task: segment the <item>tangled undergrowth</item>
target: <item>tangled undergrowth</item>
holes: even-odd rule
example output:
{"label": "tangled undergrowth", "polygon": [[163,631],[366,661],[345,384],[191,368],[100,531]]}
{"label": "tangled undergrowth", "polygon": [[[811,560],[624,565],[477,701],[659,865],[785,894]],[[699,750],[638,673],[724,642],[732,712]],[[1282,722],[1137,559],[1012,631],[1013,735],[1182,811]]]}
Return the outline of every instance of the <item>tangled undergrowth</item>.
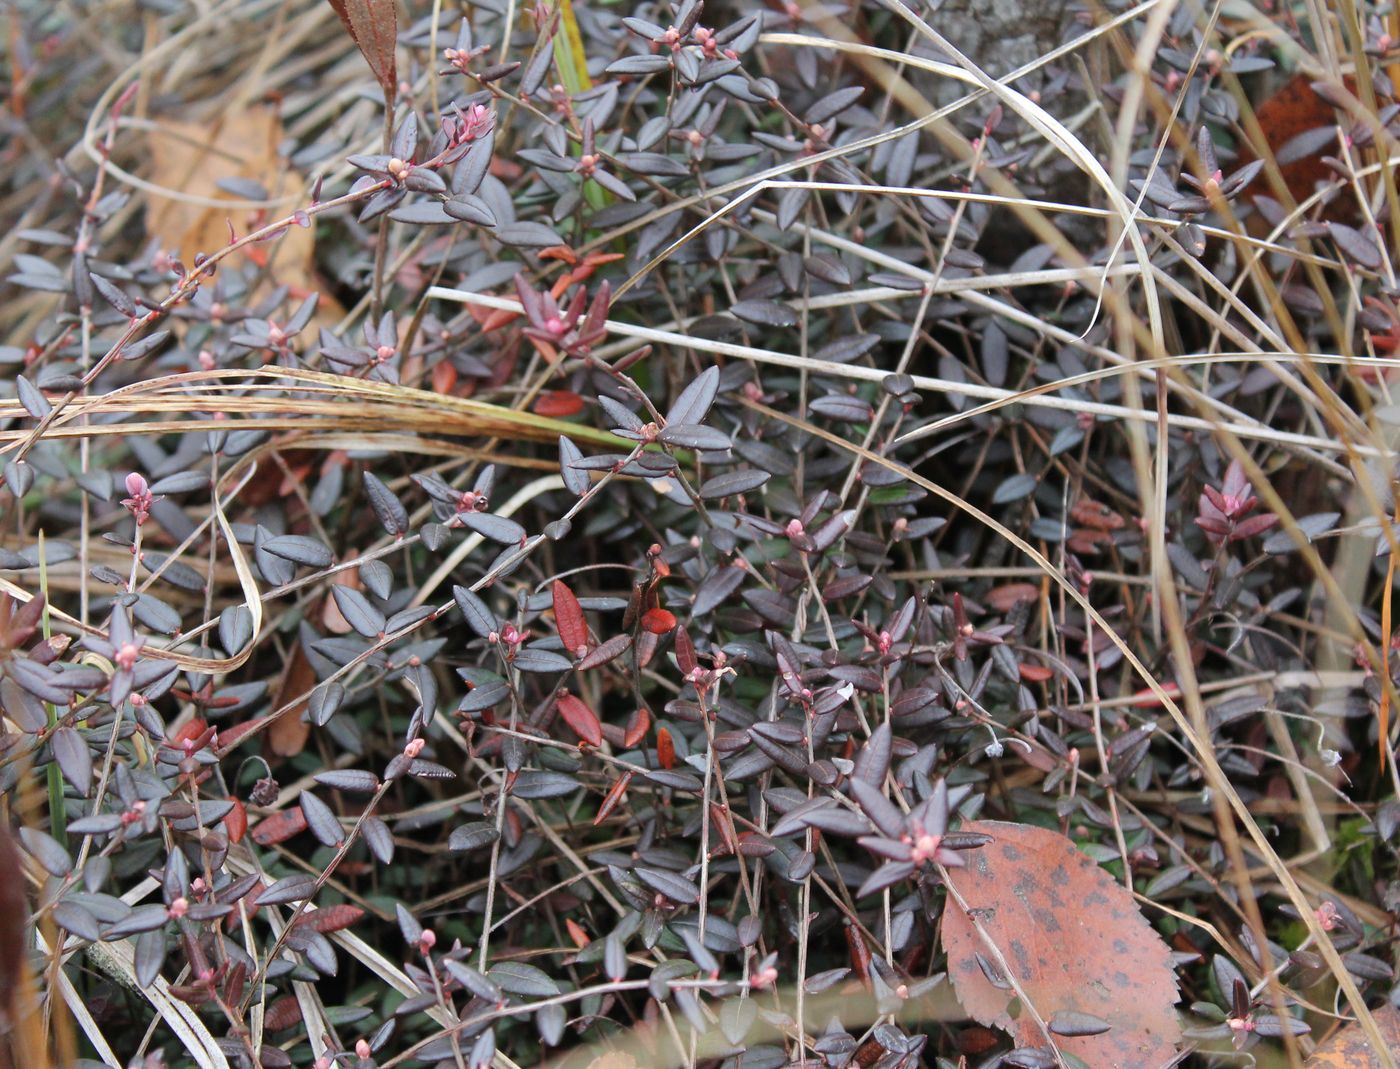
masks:
{"label": "tangled undergrowth", "polygon": [[1063,10],[1059,47],[1014,71],[942,34],[939,3],[874,0],[784,4],[323,0],[20,2],[8,10],[0,425],[0,1028],[13,1066],[369,1066],[1080,1067],[1250,1064],[1394,1068],[1400,1043],[1394,637],[1397,284],[1400,14],[1345,2],[1085,3]]}

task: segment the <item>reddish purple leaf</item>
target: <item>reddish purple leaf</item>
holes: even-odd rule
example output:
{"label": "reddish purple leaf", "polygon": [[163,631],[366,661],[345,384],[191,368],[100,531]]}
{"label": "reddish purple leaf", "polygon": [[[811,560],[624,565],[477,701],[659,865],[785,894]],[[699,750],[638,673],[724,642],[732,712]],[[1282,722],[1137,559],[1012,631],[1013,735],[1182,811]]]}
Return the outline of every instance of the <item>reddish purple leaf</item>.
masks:
{"label": "reddish purple leaf", "polygon": [[577,598],[566,584],[559,580],[555,580],[552,585],[553,604],[557,628],[565,649],[572,658],[579,658],[588,652],[588,630],[582,609]]}
{"label": "reddish purple leaf", "polygon": [[397,20],[397,5],[395,0],[328,0],[363,55],[390,102],[396,98],[397,78],[395,51],[398,31]]}
{"label": "reddish purple leaf", "polygon": [[557,700],[557,709],[564,721],[582,742],[594,747],[600,746],[602,742],[601,725],[595,713],[580,698],[567,691],[563,691]]}
{"label": "reddish purple leaf", "polygon": [[675,641],[675,647],[678,663],[683,673],[688,676],[698,667],[694,646],[687,632],[683,627],[676,630]]}
{"label": "reddish purple leaf", "polygon": [[599,667],[615,659],[631,647],[633,637],[629,634],[623,634],[614,637],[596,647],[579,661],[576,667],[580,671]]}

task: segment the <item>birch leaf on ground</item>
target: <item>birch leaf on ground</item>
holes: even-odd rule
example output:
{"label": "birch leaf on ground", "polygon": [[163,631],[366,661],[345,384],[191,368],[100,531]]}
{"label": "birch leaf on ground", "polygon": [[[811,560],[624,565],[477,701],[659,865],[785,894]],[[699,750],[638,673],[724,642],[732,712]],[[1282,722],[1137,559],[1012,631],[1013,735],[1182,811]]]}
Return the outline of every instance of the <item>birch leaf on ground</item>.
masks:
{"label": "birch leaf on ground", "polygon": [[[967,866],[948,870],[949,881],[983,927],[1042,1020],[1081,1014],[1111,1023],[1108,1031],[1095,1035],[1055,1035],[1056,1047],[1081,1059],[1091,1069],[1156,1069],[1170,1060],[1180,1038],[1177,983],[1170,951],[1143,916],[1126,889],[1059,833],[1029,825],[981,821],[964,824],[963,831],[993,836],[991,844],[963,853]],[[997,959],[955,897],[949,895],[941,927],[949,974],[961,1005],[980,1023],[1001,1028],[1023,1046],[1044,1046],[1046,1040],[1032,1016],[1016,1003],[1017,994],[1005,977],[995,975]]]}

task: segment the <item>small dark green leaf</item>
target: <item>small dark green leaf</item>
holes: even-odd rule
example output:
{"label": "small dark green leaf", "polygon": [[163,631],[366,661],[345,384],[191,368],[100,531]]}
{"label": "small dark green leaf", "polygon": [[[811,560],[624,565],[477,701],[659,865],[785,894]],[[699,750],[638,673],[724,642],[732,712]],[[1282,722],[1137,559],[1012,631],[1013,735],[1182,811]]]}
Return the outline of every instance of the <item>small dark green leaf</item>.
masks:
{"label": "small dark green leaf", "polygon": [[449,849],[456,851],[469,851],[488,846],[499,838],[499,834],[493,824],[485,822],[474,822],[462,826],[454,830],[449,837]]}

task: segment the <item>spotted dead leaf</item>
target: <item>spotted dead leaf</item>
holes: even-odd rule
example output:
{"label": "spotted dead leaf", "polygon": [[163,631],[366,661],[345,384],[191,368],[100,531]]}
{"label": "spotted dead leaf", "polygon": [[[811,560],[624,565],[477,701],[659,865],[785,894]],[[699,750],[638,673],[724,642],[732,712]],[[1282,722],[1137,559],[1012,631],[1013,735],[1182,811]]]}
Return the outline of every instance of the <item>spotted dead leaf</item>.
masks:
{"label": "spotted dead leaf", "polygon": [[[1369,1042],[1360,1023],[1352,1022],[1336,1032],[1318,1047],[1305,1063],[1305,1069],[1377,1069],[1381,1064],[1380,1057]],[[1380,1032],[1392,1051],[1400,1050],[1400,1009],[1388,1004],[1371,1011]]]}
{"label": "spotted dead leaf", "polygon": [[[950,881],[999,951],[1042,1020],[1079,1014],[1109,1022],[1109,1031],[1098,1035],[1054,1036],[1058,1048],[1078,1057],[1091,1069],[1156,1069],[1171,1059],[1180,1036],[1176,979],[1169,949],[1143,917],[1127,891],[1061,834],[1029,825],[984,821],[964,825],[965,831],[993,836],[993,842],[963,854],[968,867],[948,870]],[[1013,1005],[1017,994],[995,967],[995,957],[955,898],[950,894],[941,929],[950,977],[960,1004],[977,1021],[1009,1032],[1019,1045],[1043,1046],[1046,1040],[1029,1013]]]}

